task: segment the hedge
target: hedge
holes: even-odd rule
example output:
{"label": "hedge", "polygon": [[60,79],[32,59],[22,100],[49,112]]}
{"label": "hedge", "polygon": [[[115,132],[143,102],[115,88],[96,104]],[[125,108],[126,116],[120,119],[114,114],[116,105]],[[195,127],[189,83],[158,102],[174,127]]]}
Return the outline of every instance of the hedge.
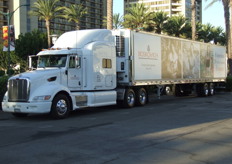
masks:
{"label": "hedge", "polygon": [[[7,76],[3,76],[1,77],[0,78],[0,103],[3,99],[4,95],[7,90],[7,82],[9,77]],[[0,104],[0,110],[2,110],[2,108],[1,103]]]}

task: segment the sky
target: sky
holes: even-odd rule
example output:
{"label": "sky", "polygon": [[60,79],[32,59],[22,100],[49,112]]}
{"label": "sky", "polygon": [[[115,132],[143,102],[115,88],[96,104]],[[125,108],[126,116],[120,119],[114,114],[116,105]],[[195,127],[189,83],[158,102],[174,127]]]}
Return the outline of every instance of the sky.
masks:
{"label": "sky", "polygon": [[[206,10],[205,8],[207,5],[209,1],[207,2],[205,2],[205,0],[201,1],[203,2],[202,13],[203,13],[202,18],[202,23],[204,24],[209,23],[216,27],[220,26],[224,28],[225,29],[224,12],[222,2],[217,2],[208,8]],[[116,13],[120,13],[120,15],[123,15],[123,4],[124,0],[113,0],[113,12]]]}

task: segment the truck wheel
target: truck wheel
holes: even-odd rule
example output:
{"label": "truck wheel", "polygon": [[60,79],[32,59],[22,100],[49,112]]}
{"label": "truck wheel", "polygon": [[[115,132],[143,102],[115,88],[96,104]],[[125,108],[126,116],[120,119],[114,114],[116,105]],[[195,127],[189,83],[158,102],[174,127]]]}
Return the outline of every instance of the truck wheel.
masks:
{"label": "truck wheel", "polygon": [[52,102],[51,112],[51,116],[54,118],[58,119],[62,119],[68,116],[70,111],[70,102],[67,96],[63,94],[59,94],[57,95],[56,95]]}
{"label": "truck wheel", "polygon": [[203,83],[205,84],[198,84],[197,87],[197,95],[200,97],[205,97],[209,95],[209,88],[207,83]]}
{"label": "truck wheel", "polygon": [[126,91],[123,104],[125,106],[123,107],[128,107],[129,108],[134,107],[135,103],[135,94],[133,90],[134,89],[126,89]]}
{"label": "truck wheel", "polygon": [[13,116],[19,118],[27,117],[28,115],[28,113],[12,113]]}
{"label": "truck wheel", "polygon": [[209,96],[213,96],[215,93],[214,85],[215,84],[211,83],[209,85]]}
{"label": "truck wheel", "polygon": [[138,88],[140,89],[136,90],[136,105],[141,106],[145,105],[147,101],[147,93],[145,89],[143,88]]}
{"label": "truck wheel", "polygon": [[167,95],[173,95],[173,90],[172,86],[168,85],[166,86],[165,87],[164,94]]}
{"label": "truck wheel", "polygon": [[181,91],[181,86],[178,84],[176,84],[175,87],[174,92],[175,90],[174,94],[176,97],[180,97],[183,96],[182,89]]}

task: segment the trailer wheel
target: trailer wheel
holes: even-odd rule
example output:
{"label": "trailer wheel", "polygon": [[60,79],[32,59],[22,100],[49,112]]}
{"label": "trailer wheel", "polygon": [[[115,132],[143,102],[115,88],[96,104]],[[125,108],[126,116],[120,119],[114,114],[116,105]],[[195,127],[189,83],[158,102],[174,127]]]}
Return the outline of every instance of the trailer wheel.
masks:
{"label": "trailer wheel", "polygon": [[164,94],[167,95],[173,95],[173,87],[169,85],[168,85],[166,86],[165,87]]}
{"label": "trailer wheel", "polygon": [[205,84],[198,84],[197,87],[197,95],[200,97],[205,97],[209,95],[209,87],[207,83],[203,83]]}
{"label": "trailer wheel", "polygon": [[183,96],[182,89],[181,91],[181,86],[178,84],[176,84],[175,87],[174,91],[176,91],[174,93],[176,97],[180,97]]}
{"label": "trailer wheel", "polygon": [[215,93],[214,85],[215,84],[211,83],[209,85],[209,96],[213,96]]}
{"label": "trailer wheel", "polygon": [[126,91],[123,103],[124,107],[125,107],[129,108],[134,107],[135,103],[135,91],[134,93],[133,89],[126,89]]}
{"label": "trailer wheel", "polygon": [[138,88],[140,89],[136,90],[136,105],[141,106],[145,105],[147,102],[147,93],[145,89],[143,88]]}
{"label": "trailer wheel", "polygon": [[52,102],[51,112],[51,116],[56,119],[61,119],[65,118],[69,115],[70,109],[70,102],[67,96],[63,94],[59,94],[57,95],[56,95]]}

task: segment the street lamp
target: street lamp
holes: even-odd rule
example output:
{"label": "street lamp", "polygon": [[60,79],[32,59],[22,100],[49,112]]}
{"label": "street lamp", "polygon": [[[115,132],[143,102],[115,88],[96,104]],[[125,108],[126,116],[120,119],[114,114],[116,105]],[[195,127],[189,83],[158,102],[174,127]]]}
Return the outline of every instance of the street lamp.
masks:
{"label": "street lamp", "polygon": [[5,13],[1,11],[0,10],[0,14],[4,15],[7,19],[8,33],[8,66],[7,71],[8,69],[7,73],[9,76],[10,62],[10,21],[12,17],[16,10],[23,6],[29,6],[29,4],[25,4],[21,5],[18,7],[12,12],[9,11],[9,9],[7,13]]}

